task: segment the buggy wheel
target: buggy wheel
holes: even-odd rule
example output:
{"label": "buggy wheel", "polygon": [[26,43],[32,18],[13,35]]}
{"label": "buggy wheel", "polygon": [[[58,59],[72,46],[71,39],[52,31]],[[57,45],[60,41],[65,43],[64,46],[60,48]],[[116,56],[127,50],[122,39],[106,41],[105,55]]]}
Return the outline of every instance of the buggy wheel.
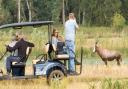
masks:
{"label": "buggy wheel", "polygon": [[52,70],[49,74],[47,78],[47,81],[49,85],[52,83],[59,83],[64,77],[64,73],[60,70]]}

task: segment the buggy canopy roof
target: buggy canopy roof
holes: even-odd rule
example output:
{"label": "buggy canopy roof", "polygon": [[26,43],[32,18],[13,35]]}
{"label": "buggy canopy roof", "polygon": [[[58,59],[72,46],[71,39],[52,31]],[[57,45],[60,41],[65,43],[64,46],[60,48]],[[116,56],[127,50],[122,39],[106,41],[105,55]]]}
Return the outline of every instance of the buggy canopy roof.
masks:
{"label": "buggy canopy roof", "polygon": [[18,27],[31,26],[38,26],[45,25],[49,25],[53,24],[53,21],[38,21],[36,22],[27,22],[15,23],[2,25],[1,24],[0,29],[12,27],[14,28]]}

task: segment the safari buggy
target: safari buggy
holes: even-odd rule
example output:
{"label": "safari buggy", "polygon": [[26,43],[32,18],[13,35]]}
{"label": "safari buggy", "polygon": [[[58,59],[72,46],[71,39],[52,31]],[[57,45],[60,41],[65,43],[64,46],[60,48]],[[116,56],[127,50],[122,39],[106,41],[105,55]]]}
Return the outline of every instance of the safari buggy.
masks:
{"label": "safari buggy", "polygon": [[[46,44],[49,44],[49,48],[47,53],[45,54],[41,54],[37,55],[36,59],[34,60],[32,66],[33,64],[33,74],[31,75],[25,75],[25,67],[27,66],[26,64],[28,57],[29,59],[29,54],[31,53],[32,49],[33,48],[28,48],[27,52],[26,53],[27,56],[26,57],[25,61],[21,62],[13,62],[11,66],[12,71],[12,75],[10,79],[29,79],[38,78],[38,76],[42,76],[47,78],[47,82],[50,83],[52,81],[58,80],[62,80],[65,76],[70,76],[69,71],[68,73],[67,65],[69,58],[68,52],[67,54],[55,54],[57,53],[53,50],[52,45],[52,40],[51,36],[52,30],[53,21],[40,21],[38,22],[26,22],[18,23],[8,24],[0,26],[0,29],[3,30],[6,28],[8,28],[21,29],[22,27],[29,26],[33,26],[34,28],[36,27],[43,26],[47,26],[48,30],[47,29],[48,33],[48,43]],[[83,50],[81,47],[81,51],[80,56],[77,58],[75,58],[75,66],[79,65],[78,66],[80,67],[75,67],[76,73],[73,74],[73,76],[78,75],[80,75],[82,71],[82,64],[83,54]],[[1,80],[4,80],[9,79],[4,75],[0,77]],[[51,52],[54,52],[54,57],[51,57]],[[78,58],[79,58],[79,62],[78,63]],[[3,54],[2,58],[4,56]]]}

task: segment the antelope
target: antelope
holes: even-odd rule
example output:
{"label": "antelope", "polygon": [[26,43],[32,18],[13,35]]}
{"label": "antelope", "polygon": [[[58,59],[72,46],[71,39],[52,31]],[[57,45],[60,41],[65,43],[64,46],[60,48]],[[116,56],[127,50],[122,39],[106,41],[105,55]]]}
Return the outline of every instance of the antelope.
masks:
{"label": "antelope", "polygon": [[120,65],[120,63],[122,60],[121,54],[116,51],[112,51],[111,49],[111,51],[107,49],[102,48],[97,45],[99,43],[97,42],[96,42],[93,49],[93,52],[96,52],[100,57],[107,67],[107,61],[113,61],[115,59],[117,61],[117,65]]}

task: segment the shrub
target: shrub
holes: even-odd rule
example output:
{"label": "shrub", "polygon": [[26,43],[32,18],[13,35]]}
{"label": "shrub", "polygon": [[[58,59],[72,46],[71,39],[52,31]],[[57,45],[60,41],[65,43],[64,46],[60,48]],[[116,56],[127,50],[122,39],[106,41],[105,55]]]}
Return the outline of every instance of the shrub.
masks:
{"label": "shrub", "polygon": [[113,17],[113,24],[112,25],[118,30],[122,29],[125,25],[126,20],[125,19],[121,14],[117,13],[115,13]]}

